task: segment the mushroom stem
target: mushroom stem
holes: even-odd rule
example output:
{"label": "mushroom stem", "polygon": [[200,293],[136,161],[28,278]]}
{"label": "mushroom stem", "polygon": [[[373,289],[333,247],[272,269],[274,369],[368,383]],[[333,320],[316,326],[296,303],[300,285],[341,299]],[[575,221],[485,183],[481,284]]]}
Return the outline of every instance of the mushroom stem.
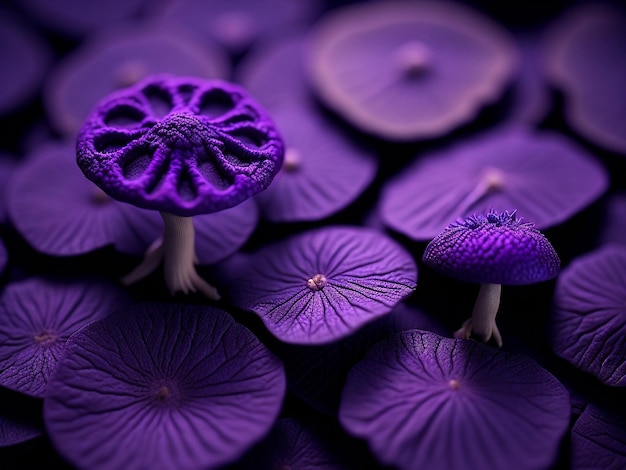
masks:
{"label": "mushroom stem", "polygon": [[124,284],[131,284],[150,274],[163,260],[165,282],[171,296],[180,291],[186,294],[190,291],[199,291],[211,299],[218,300],[220,297],[216,289],[201,278],[195,270],[195,233],[192,218],[177,216],[169,213],[161,212],[164,223],[163,237],[154,242],[147,251],[143,261],[130,273],[121,279]]}
{"label": "mushroom stem", "polygon": [[501,293],[501,284],[495,284],[486,283],[482,284],[472,313],[472,317],[464,323],[462,327],[454,334],[455,338],[468,338],[473,335],[486,342],[493,336],[498,346],[502,347],[502,339],[496,324],[495,319],[499,308]]}

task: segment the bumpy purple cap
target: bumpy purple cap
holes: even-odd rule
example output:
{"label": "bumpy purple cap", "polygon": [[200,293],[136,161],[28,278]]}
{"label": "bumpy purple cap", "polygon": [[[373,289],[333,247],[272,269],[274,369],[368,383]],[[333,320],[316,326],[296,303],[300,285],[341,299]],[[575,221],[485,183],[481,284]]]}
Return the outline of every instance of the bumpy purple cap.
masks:
{"label": "bumpy purple cap", "polygon": [[475,215],[450,225],[430,242],[425,251],[423,258],[424,263],[442,273],[468,282],[516,285],[530,284],[547,280],[556,277],[560,268],[560,260],[554,249],[547,239],[531,223],[523,223],[522,219],[518,219],[515,212],[505,212],[501,213],[491,212],[485,215]]}
{"label": "bumpy purple cap", "polygon": [[284,150],[283,143],[270,117],[240,86],[223,81],[161,75],[149,77],[136,85],[112,94],[102,100],[84,124],[77,141],[77,161],[86,176],[113,198],[144,208],[162,211],[181,216],[190,216],[222,210],[236,205],[267,187],[281,166]]}
{"label": "bumpy purple cap", "polygon": [[598,377],[603,383],[613,386],[626,387],[626,305],[625,301],[626,283],[626,247],[619,245],[608,245],[575,259],[563,272],[558,280],[554,296],[554,307],[551,319],[551,340],[553,349],[557,354],[577,367]]}
{"label": "bumpy purple cap", "polygon": [[561,439],[567,430],[570,414],[569,393],[558,380],[532,360],[522,355],[506,353],[474,341],[444,338],[434,334],[418,330],[410,330],[392,335],[373,347],[362,361],[350,372],[343,393],[339,417],[341,422],[350,433],[368,440],[372,450],[383,463],[405,470],[468,468],[497,469],[507,468],[524,469],[549,469],[556,459]]}

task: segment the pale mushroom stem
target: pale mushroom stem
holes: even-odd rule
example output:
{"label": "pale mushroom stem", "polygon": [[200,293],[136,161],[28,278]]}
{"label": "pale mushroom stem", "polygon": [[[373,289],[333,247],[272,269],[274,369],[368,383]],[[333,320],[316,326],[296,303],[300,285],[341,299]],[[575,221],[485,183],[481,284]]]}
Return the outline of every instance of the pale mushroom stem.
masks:
{"label": "pale mushroom stem", "polygon": [[192,218],[177,216],[169,213],[161,212],[164,223],[163,237],[155,241],[148,249],[142,262],[132,271],[120,280],[127,285],[135,282],[145,277],[157,268],[163,260],[165,282],[171,296],[180,291],[186,294],[190,291],[199,291],[208,297],[217,301],[220,297],[217,290],[198,275],[195,268],[196,259],[195,252],[195,232]]}
{"label": "pale mushroom stem", "polygon": [[501,284],[492,284],[486,283],[481,285],[477,299],[472,313],[472,317],[465,322],[459,330],[454,333],[454,338],[462,338],[466,339],[473,335],[479,338],[486,343],[492,336],[500,348],[502,345],[502,339],[495,321],[496,316],[499,309],[501,293]]}

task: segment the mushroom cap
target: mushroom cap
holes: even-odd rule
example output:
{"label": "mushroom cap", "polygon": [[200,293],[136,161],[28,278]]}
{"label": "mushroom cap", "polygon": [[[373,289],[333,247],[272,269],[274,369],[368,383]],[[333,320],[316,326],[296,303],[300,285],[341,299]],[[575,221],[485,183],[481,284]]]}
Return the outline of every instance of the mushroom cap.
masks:
{"label": "mushroom cap", "polygon": [[412,257],[405,249],[390,238],[374,230],[347,226],[328,226],[296,235],[288,239],[264,247],[250,257],[238,271],[232,283],[230,294],[231,300],[236,306],[259,315],[271,333],[282,341],[294,344],[321,344],[331,342],[349,335],[369,322],[390,313],[396,304],[414,292],[417,279],[417,268]]}
{"label": "mushroom cap", "polygon": [[515,69],[517,57],[514,41],[507,31],[478,12],[457,2],[431,1],[411,2],[386,1],[361,3],[333,11],[320,20],[311,33],[307,63],[312,85],[325,104],[361,130],[394,141],[407,141],[441,136],[475,117],[482,106],[499,98]]}
{"label": "mushroom cap", "polygon": [[229,74],[228,56],[220,48],[208,41],[202,41],[178,25],[161,22],[134,22],[110,26],[96,33],[56,64],[47,78],[43,92],[44,104],[51,123],[59,132],[74,138],[94,107],[104,97],[116,90],[127,87],[150,75],[161,73],[208,78],[226,78]]}
{"label": "mushroom cap", "polygon": [[531,359],[523,355],[507,353],[473,341],[445,338],[432,333],[418,330],[409,330],[391,335],[375,345],[350,372],[343,391],[339,415],[340,422],[353,435],[367,439],[371,449],[381,462],[403,470],[468,468],[495,469],[511,468],[522,469],[550,468],[557,458],[560,442],[568,427],[570,414],[569,393],[557,379]]}
{"label": "mushroom cap", "polygon": [[626,283],[626,245],[606,245],[575,259],[562,272],[557,281],[553,303],[553,311],[550,318],[552,347],[557,354],[580,369],[596,376],[604,383],[611,386],[626,387],[626,305],[625,301]]}
{"label": "mushroom cap", "polygon": [[469,282],[514,285],[530,284],[554,278],[558,275],[560,267],[559,257],[550,243],[531,223],[524,223],[512,212],[497,213],[492,211],[484,215],[475,215],[449,225],[427,245],[423,258],[424,263],[439,272]]}
{"label": "mushroom cap", "polygon": [[44,419],[51,439],[61,454],[78,467],[99,470],[116,468],[197,470],[217,467],[237,458],[269,431],[279,414],[285,391],[285,380],[282,365],[248,329],[236,323],[226,312],[213,307],[157,303],[149,303],[134,306],[90,324],[72,336],[66,346],[66,350],[50,383],[44,403]]}
{"label": "mushroom cap", "polygon": [[544,63],[548,79],[565,93],[565,117],[572,127],[583,136],[599,146],[626,155],[626,89],[623,84],[626,73],[626,55],[623,50],[626,39],[626,10],[600,2],[586,2],[574,8],[558,19],[549,31]]}
{"label": "mushroom cap", "polygon": [[101,101],[83,126],[77,140],[77,162],[86,176],[113,198],[144,208],[162,211],[181,216],[190,216],[214,212],[234,206],[266,188],[280,168],[285,147],[274,124],[266,112],[240,86],[223,81],[159,75],[149,77],[133,86],[113,93]]}

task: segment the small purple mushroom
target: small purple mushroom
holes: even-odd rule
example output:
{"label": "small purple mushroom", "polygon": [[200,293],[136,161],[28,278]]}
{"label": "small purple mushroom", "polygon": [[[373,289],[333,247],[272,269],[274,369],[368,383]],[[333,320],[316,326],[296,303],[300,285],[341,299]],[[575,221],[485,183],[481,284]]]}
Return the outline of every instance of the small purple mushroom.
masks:
{"label": "small purple mushroom", "polygon": [[575,259],[562,273],[557,282],[554,297],[554,306],[551,318],[551,343],[556,354],[583,370],[596,376],[604,383],[611,386],[626,387],[626,247],[621,245],[607,245]]}
{"label": "small purple mushroom", "polygon": [[473,341],[444,338],[433,333],[417,330],[410,330],[392,335],[375,345],[349,374],[342,396],[339,418],[344,427],[352,434],[366,439],[373,453],[385,464],[402,470],[479,468],[484,469],[547,469],[556,461],[560,442],[567,429],[570,415],[569,393],[556,378],[528,357],[504,352]]}
{"label": "small purple mushroom", "polygon": [[236,306],[259,315],[269,330],[282,341],[294,344],[320,344],[335,341],[352,333],[370,321],[390,313],[396,304],[414,292],[417,279],[417,268],[411,255],[391,239],[376,231],[359,227],[335,226],[313,230],[263,248],[253,255],[237,275],[231,289],[231,300]]}
{"label": "small purple mushroom", "polygon": [[281,166],[285,146],[268,114],[238,84],[187,77],[155,76],[146,79],[129,88],[113,93],[101,102],[84,124],[77,142],[77,161],[85,175],[113,198],[144,208],[159,211],[165,223],[163,238],[156,241],[147,251],[143,262],[122,280],[128,284],[143,278],[164,262],[166,283],[171,294],[199,290],[208,297],[218,299],[218,292],[195,272],[194,228],[191,216],[219,211],[237,205],[268,186]]}
{"label": "small purple mushroom", "polygon": [[162,470],[169,469],[197,470],[215,468],[238,458],[270,430],[280,411],[285,391],[285,378],[282,365],[249,330],[238,324],[224,311],[206,306],[149,303],[135,306],[90,324],[72,336],[49,386],[44,403],[44,420],[52,441],[61,454],[77,467],[97,470],[126,468]]}
{"label": "small purple mushroom", "polygon": [[479,294],[472,315],[455,334],[455,338],[469,338],[473,334],[486,343],[492,336],[498,345],[502,347],[502,339],[495,321],[500,301],[501,285],[520,285],[536,283],[557,277],[560,267],[560,260],[551,244],[531,223],[524,223],[516,217],[516,211],[499,213],[491,211],[485,215],[476,215],[450,225],[429,243],[423,255],[423,260],[426,265],[444,274],[468,282],[481,283]]}

